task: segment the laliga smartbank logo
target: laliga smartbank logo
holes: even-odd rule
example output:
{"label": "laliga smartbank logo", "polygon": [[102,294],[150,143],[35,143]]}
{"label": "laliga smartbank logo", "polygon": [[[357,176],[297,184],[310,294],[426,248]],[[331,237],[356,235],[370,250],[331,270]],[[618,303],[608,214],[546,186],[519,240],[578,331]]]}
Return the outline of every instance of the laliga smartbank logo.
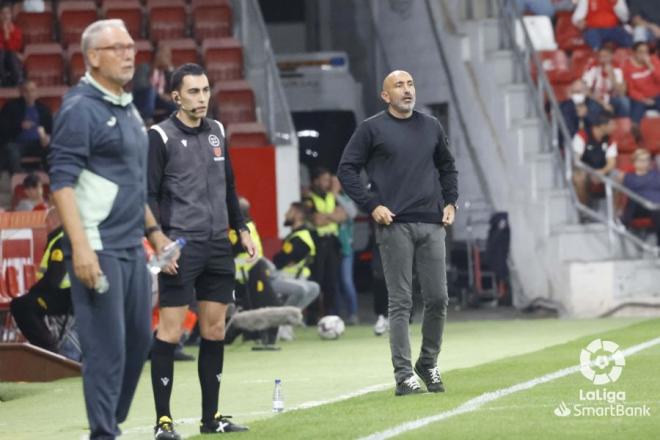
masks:
{"label": "laliga smartbank logo", "polygon": [[[603,386],[595,389],[579,389],[578,403],[568,404],[563,400],[554,410],[554,414],[559,417],[580,417],[584,416],[599,417],[642,417],[651,415],[650,407],[646,405],[630,405],[626,403],[626,391],[609,390]],[[593,384],[598,386],[615,383],[620,377],[626,364],[624,355],[620,350],[618,344],[611,341],[604,341],[598,338],[587,345],[580,353],[580,373]]]}

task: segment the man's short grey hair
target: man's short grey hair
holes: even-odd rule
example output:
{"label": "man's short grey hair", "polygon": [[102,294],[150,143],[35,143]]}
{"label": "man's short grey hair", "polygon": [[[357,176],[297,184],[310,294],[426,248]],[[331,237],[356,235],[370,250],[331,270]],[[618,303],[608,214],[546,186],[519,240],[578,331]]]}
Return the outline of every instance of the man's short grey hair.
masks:
{"label": "man's short grey hair", "polygon": [[87,67],[88,71],[90,67],[87,55],[87,51],[95,46],[97,36],[106,29],[111,28],[122,29],[129,33],[123,20],[119,19],[105,19],[103,20],[99,20],[89,25],[82,34],[81,39],[81,49],[86,67]]}

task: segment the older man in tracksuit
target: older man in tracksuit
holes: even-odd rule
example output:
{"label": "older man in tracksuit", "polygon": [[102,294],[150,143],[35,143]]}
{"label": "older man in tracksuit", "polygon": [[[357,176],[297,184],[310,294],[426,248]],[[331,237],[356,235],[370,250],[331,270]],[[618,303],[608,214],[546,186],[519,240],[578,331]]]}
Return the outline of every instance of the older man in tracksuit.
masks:
{"label": "older man in tracksuit", "polygon": [[135,45],[121,20],[101,20],[90,25],[82,34],[82,46],[88,70],[84,78],[65,96],[62,108],[57,116],[49,154],[51,186],[55,203],[65,230],[63,249],[71,284],[72,301],[83,355],[83,385],[91,439],[113,439],[121,434],[118,425],[125,420],[150,346],[151,289],[142,242],[146,229],[151,231],[148,238],[155,249],[161,249],[170,242],[161,232],[154,230],[156,222],[146,204],[146,169],[148,144],[146,130],[138,112],[131,102],[131,95],[124,92],[122,87],[133,77]]}

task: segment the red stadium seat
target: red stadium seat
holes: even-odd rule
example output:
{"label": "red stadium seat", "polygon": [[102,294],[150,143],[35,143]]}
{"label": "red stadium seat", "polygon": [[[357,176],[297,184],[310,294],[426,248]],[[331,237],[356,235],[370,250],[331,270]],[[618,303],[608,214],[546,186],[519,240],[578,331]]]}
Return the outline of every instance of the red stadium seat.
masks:
{"label": "red stadium seat", "polygon": [[634,167],[632,158],[632,154],[618,154],[617,159],[617,169],[618,169],[625,173],[634,172]]}
{"label": "red stadium seat", "polygon": [[61,38],[60,39],[63,46],[65,47],[72,43],[80,43],[80,38],[85,28],[98,19],[96,4],[92,1],[75,1],[69,0],[59,2],[58,7],[58,15]]}
{"label": "red stadium seat", "polygon": [[584,40],[582,33],[578,28],[574,26],[571,20],[571,12],[567,13],[557,13],[556,16],[557,19],[555,29],[556,40],[560,49],[570,51],[581,48],[588,48]]}
{"label": "red stadium seat", "polygon": [[76,43],[73,43],[68,46],[66,53],[67,54],[68,74],[68,84],[72,86],[78,83],[81,77],[85,75],[86,69],[84,62],[83,56],[80,45]]}
{"label": "red stadium seat", "polygon": [[232,29],[232,10],[229,1],[225,0],[192,0],[191,7],[192,13],[193,33],[196,39],[201,42],[208,38],[213,38],[230,37]]}
{"label": "red stadium seat", "polygon": [[617,48],[614,53],[613,58],[613,63],[614,65],[622,68],[632,56],[632,50],[628,48]]}
{"label": "red stadium seat", "polygon": [[206,39],[202,44],[202,54],[209,79],[212,83],[223,80],[235,80],[243,78],[243,57],[242,46],[240,42],[233,38],[220,38],[218,39]]}
{"label": "red stadium seat", "polygon": [[123,20],[129,32],[134,39],[137,39],[143,36],[142,28],[143,18],[143,9],[139,0],[114,0],[104,2],[102,9],[104,17],[110,19],[114,19],[115,18]]}
{"label": "red stadium seat", "polygon": [[189,38],[185,39],[166,40],[158,42],[170,47],[172,55],[172,63],[176,66],[187,63],[198,63],[199,59],[197,45],[194,39]]}
{"label": "red stadium seat", "polygon": [[135,65],[137,66],[141,64],[151,64],[152,62],[154,49],[152,43],[147,40],[138,40],[135,42],[136,46],[136,52]]}
{"label": "red stadium seat", "polygon": [[5,276],[7,287],[7,292],[9,296],[13,298],[18,296],[22,293],[20,290],[18,279],[18,274],[16,268],[12,266],[8,266],[5,272]]}
{"label": "red stadium seat", "polygon": [[149,37],[151,41],[159,41],[165,39],[180,39],[186,37],[186,26],[187,22],[186,9],[186,3],[182,0],[150,0],[147,2],[149,31]]}
{"label": "red stadium seat", "polygon": [[265,127],[256,121],[251,123],[233,123],[228,125],[227,132],[231,148],[244,146],[255,147],[265,146],[269,145],[267,133]]}
{"label": "red stadium seat", "polygon": [[593,65],[596,61],[594,52],[590,49],[577,49],[572,53],[571,60],[571,72],[573,80],[581,78],[585,71]]}
{"label": "red stadium seat", "polygon": [[230,124],[238,122],[256,122],[255,100],[253,90],[247,81],[241,80],[237,81],[225,81],[217,83],[213,88],[214,107],[221,121],[225,124]]}
{"label": "red stadium seat", "polygon": [[642,217],[638,218],[633,218],[631,224],[632,229],[641,230],[648,230],[654,228],[653,223],[651,218],[649,217]]}
{"label": "red stadium seat", "polygon": [[39,43],[26,46],[24,53],[24,66],[28,77],[34,79],[39,86],[45,86],[58,85],[63,83],[64,75],[64,60],[62,56],[62,50],[59,44],[55,43]]}
{"label": "red stadium seat", "polygon": [[640,129],[643,145],[653,154],[660,153],[660,117],[646,117],[641,120]]}
{"label": "red stadium seat", "polygon": [[8,101],[12,99],[14,99],[20,97],[20,93],[18,89],[19,88],[4,88],[0,87],[0,108]]}
{"label": "red stadium seat", "polygon": [[566,54],[563,50],[557,50],[555,51],[548,51],[538,52],[544,70],[550,82],[554,84],[563,84],[571,82],[573,78],[569,63],[569,60]]}
{"label": "red stadium seat", "polygon": [[551,84],[557,101],[559,103],[568,99],[569,97],[569,90],[570,84],[563,83],[559,84]]}
{"label": "red stadium seat", "polygon": [[611,135],[612,140],[617,143],[618,151],[620,153],[632,153],[638,146],[636,141],[632,133],[632,121],[628,118],[616,118],[614,120],[615,128]]}
{"label": "red stadium seat", "polygon": [[22,11],[17,14],[16,19],[16,24],[21,28],[23,35],[23,40],[24,44],[45,43],[53,41],[53,26],[54,18],[50,3],[46,2],[44,12],[30,12]]}
{"label": "red stadium seat", "polygon": [[23,267],[23,272],[24,286],[26,291],[28,290],[36,283],[37,279],[36,275],[37,271],[33,264],[25,264]]}
{"label": "red stadium seat", "polygon": [[68,86],[52,86],[48,87],[44,87],[39,89],[40,98],[45,105],[47,105],[53,114],[57,112],[60,108],[63,97],[68,90]]}

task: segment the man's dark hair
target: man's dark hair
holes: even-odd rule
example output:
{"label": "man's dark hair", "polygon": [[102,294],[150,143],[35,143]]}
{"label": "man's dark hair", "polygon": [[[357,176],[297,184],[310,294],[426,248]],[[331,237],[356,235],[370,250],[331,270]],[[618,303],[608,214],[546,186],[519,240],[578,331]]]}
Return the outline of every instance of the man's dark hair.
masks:
{"label": "man's dark hair", "polygon": [[592,125],[595,127],[599,126],[608,125],[612,119],[612,118],[609,113],[608,115],[607,113],[602,113],[604,114],[601,114],[595,118]]}
{"label": "man's dark hair", "polygon": [[311,173],[311,177],[312,181],[316,180],[318,178],[323,175],[327,173],[331,173],[329,169],[325,167],[321,166],[318,166],[313,169]]}
{"label": "man's dark hair", "polygon": [[173,71],[171,78],[171,89],[179,92],[183,82],[184,77],[189,75],[196,76],[206,75],[205,71],[200,65],[192,63],[185,63]]}
{"label": "man's dark hair", "polygon": [[635,52],[639,49],[638,48],[644,45],[648,47],[648,42],[644,41],[638,41],[634,43],[632,47],[632,51]]}
{"label": "man's dark hair", "polygon": [[295,210],[302,214],[305,219],[306,220],[311,213],[307,206],[302,202],[300,201],[295,201],[297,202],[292,202],[290,206]]}
{"label": "man's dark hair", "polygon": [[610,53],[614,53],[614,50],[612,46],[610,45],[603,45],[599,50],[598,48],[598,52],[605,51]]}
{"label": "man's dark hair", "polygon": [[23,187],[26,188],[36,188],[41,185],[41,181],[38,175],[34,173],[30,173],[24,178],[23,183]]}

